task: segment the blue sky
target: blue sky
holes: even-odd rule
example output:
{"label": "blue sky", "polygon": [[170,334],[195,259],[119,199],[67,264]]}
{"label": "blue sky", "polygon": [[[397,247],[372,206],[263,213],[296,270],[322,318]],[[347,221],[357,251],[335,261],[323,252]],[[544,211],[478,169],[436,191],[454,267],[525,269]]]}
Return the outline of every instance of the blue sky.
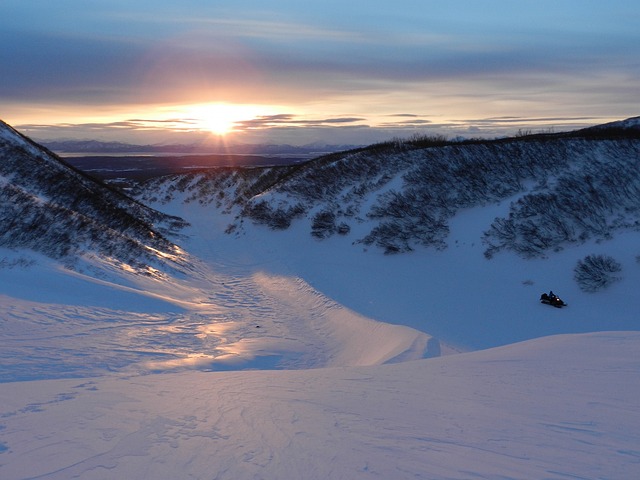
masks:
{"label": "blue sky", "polygon": [[143,143],[202,141],[213,131],[240,142],[309,143],[365,143],[418,133],[492,137],[520,130],[566,129],[640,115],[640,2],[634,1],[555,0],[379,1],[201,1],[3,0],[0,24],[0,118],[37,138],[92,138]]}

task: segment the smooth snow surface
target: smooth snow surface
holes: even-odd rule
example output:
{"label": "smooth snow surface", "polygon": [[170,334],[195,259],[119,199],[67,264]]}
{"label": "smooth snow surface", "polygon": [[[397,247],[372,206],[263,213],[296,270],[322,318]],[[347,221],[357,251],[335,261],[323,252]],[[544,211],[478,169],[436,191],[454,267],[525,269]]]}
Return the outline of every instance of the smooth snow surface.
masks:
{"label": "smooth snow surface", "polygon": [[[445,251],[422,250],[400,255],[384,255],[374,248],[367,251],[351,242],[361,234],[354,231],[348,237],[337,236],[321,241],[310,236],[308,226],[302,221],[294,223],[288,230],[273,232],[266,228],[247,225],[238,236],[223,234],[232,217],[195,203],[183,204],[179,198],[168,205],[151,205],[170,214],[182,216],[192,223],[192,243],[186,248],[220,268],[236,268],[304,279],[313,288],[340,304],[369,318],[389,323],[410,326],[439,339],[444,351],[488,348],[553,334],[614,330],[640,330],[640,296],[636,294],[636,286],[640,284],[639,232],[624,233],[607,242],[592,241],[558,252],[552,252],[547,259],[526,260],[504,251],[488,261],[483,255],[482,234],[494,217],[507,213],[510,201],[461,211],[451,220],[449,246]],[[604,291],[592,294],[582,292],[573,278],[575,264],[589,254],[610,254],[623,265],[622,279]],[[571,307],[561,310],[540,306],[540,294],[554,289]]]}
{"label": "smooth snow surface", "polygon": [[194,368],[208,370],[251,368],[311,368],[340,365],[374,365],[397,360],[416,359],[435,354],[428,349],[438,349],[438,344],[426,334],[407,327],[373,321],[343,307],[313,289],[301,279],[231,268],[235,273],[214,273],[203,267],[193,272],[193,278],[166,282],[151,278],[133,278],[137,285],[128,286],[89,277],[64,271],[40,257],[32,266],[0,269],[0,276],[6,295],[0,295],[0,316],[3,320],[0,381],[5,381],[100,375],[114,371],[144,373]]}
{"label": "smooth snow surface", "polygon": [[[638,233],[628,233],[608,242],[587,244],[538,261],[525,261],[505,253],[487,261],[478,242],[480,226],[506,206],[498,205],[461,212],[452,224],[450,248],[443,252],[424,251],[393,257],[363,251],[342,237],[319,242],[295,226],[283,233],[247,225],[238,237],[223,234],[230,218],[204,207],[176,202],[161,208],[192,223],[177,243],[194,258],[189,272],[171,277],[146,277],[121,271],[108,261],[86,256],[73,273],[37,254],[0,249],[0,472],[0,479],[266,479],[473,479],[625,479],[640,478],[640,360]],[[622,280],[596,295],[581,293],[571,278],[574,262],[590,253],[609,253],[623,264]],[[539,294],[551,288],[566,299],[570,307],[557,310],[538,303]]]}
{"label": "smooth snow surface", "polygon": [[165,479],[189,478],[208,479],[407,479],[412,478],[445,479],[565,479],[634,479],[640,472],[640,412],[637,407],[640,337],[639,333],[601,333],[575,336],[556,336],[491,350],[378,367],[333,368],[295,371],[196,372],[145,376],[117,375],[95,379],[11,383],[0,385],[0,421],[2,425],[2,479],[109,479],[136,478]]}

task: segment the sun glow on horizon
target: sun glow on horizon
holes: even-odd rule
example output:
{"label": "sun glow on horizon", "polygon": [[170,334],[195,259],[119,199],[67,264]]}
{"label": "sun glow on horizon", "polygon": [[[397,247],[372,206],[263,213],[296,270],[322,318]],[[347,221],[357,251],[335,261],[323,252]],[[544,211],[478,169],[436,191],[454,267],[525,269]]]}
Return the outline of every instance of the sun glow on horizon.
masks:
{"label": "sun glow on horizon", "polygon": [[206,131],[218,136],[225,136],[236,131],[238,126],[241,122],[247,122],[265,116],[280,113],[278,108],[267,106],[241,104],[219,103],[209,103],[192,105],[181,108],[181,114],[188,118],[189,123],[193,129]]}

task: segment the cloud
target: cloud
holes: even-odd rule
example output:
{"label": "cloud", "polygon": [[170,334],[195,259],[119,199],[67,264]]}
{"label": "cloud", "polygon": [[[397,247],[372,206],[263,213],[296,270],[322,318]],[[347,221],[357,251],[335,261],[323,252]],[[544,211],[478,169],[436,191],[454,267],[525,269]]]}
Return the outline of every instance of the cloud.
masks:
{"label": "cloud", "polygon": [[467,123],[498,125],[503,124],[514,124],[512,123],[520,124],[527,123],[525,124],[548,123],[563,123],[581,121],[592,121],[593,117],[582,116],[580,117],[498,117],[466,120]]}
{"label": "cloud", "polygon": [[[300,145],[314,143],[351,144],[369,144],[396,138],[407,138],[417,134],[441,134],[450,138],[461,137],[482,137],[489,138],[515,134],[521,127],[537,131],[565,131],[606,122],[610,118],[568,116],[564,117],[498,117],[472,118],[438,122],[420,118],[412,114],[390,115],[400,120],[374,124],[363,117],[334,117],[306,119],[293,114],[279,114],[238,122],[236,131],[230,136],[230,142],[251,143],[284,143]],[[118,140],[136,144],[159,143],[201,143],[210,133],[197,127],[197,120],[186,118],[158,119],[132,118],[126,120],[109,122],[63,123],[53,125],[41,124],[22,124],[13,126],[31,137],[42,140],[59,139],[81,139]]]}
{"label": "cloud", "polygon": [[[361,29],[356,24],[333,28],[321,22],[276,20],[274,15],[264,20],[238,14],[220,18],[191,15],[187,21],[195,30],[178,33],[177,26],[184,13],[175,18],[150,15],[154,22],[145,22],[141,12],[128,18],[120,34],[115,35],[111,24],[102,32],[94,33],[82,30],[40,32],[7,30],[0,37],[4,47],[0,52],[0,98],[48,100],[52,98],[78,103],[123,103],[140,100],[151,103],[159,101],[195,101],[204,94],[246,96],[296,101],[319,92],[320,96],[351,93],[408,89],[448,81],[460,91],[474,92],[473,85],[516,92],[543,86],[557,88],[574,78],[590,76],[605,65],[638,78],[638,62],[628,62],[628,45],[603,45],[602,37],[575,35],[571,42],[563,42],[563,37],[540,37],[527,30],[516,37],[507,39],[494,32],[488,36],[485,31],[417,31],[408,27],[404,31],[387,24],[381,35],[368,25]],[[154,26],[168,31],[150,30]],[[135,25],[142,31],[136,34]]]}
{"label": "cloud", "polygon": [[261,116],[253,119],[242,121],[236,123],[238,129],[247,129],[270,128],[276,126],[297,127],[308,126],[314,126],[318,127],[326,125],[338,125],[342,126],[348,124],[366,121],[367,119],[363,117],[346,117],[328,118],[304,119],[292,114],[279,114],[275,115]]}
{"label": "cloud", "polygon": [[429,120],[419,119],[415,119],[411,120],[392,122],[385,122],[380,124],[381,127],[420,127],[434,124]]}
{"label": "cloud", "polygon": [[[187,119],[153,119],[154,106],[223,102],[278,106],[273,110],[297,113],[263,117],[239,123],[237,128],[276,133],[284,127],[317,132],[367,125],[382,135],[423,128],[449,130],[473,128],[491,135],[529,121],[534,125],[575,124],[595,118],[609,119],[637,115],[640,92],[638,9],[625,2],[529,2],[525,5],[505,1],[444,3],[437,8],[425,9],[423,2],[409,0],[402,8],[386,2],[286,2],[286,8],[258,1],[214,2],[115,1],[97,4],[68,0],[63,10],[57,2],[39,2],[39,8],[13,0],[3,7],[0,58],[0,113],[25,124],[59,123],[58,115],[64,117],[66,131],[118,131],[147,132],[194,127]],[[129,119],[90,125],[107,109],[111,118]],[[41,111],[41,118],[25,117],[26,111]]]}

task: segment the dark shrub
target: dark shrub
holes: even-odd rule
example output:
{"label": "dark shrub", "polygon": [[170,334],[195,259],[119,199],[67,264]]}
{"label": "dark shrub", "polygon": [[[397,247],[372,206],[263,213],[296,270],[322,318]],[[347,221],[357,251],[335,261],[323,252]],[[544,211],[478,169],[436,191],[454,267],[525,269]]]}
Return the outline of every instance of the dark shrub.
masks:
{"label": "dark shrub", "polygon": [[311,234],[316,237],[322,239],[327,238],[332,235],[336,232],[336,222],[335,224],[336,217],[334,213],[330,211],[325,210],[317,213],[314,217],[312,223],[312,230]]}
{"label": "dark shrub", "polygon": [[574,270],[574,278],[582,290],[588,292],[594,292],[603,288],[620,279],[616,274],[622,270],[622,265],[612,257],[604,255],[588,255],[583,260],[579,260]]}

